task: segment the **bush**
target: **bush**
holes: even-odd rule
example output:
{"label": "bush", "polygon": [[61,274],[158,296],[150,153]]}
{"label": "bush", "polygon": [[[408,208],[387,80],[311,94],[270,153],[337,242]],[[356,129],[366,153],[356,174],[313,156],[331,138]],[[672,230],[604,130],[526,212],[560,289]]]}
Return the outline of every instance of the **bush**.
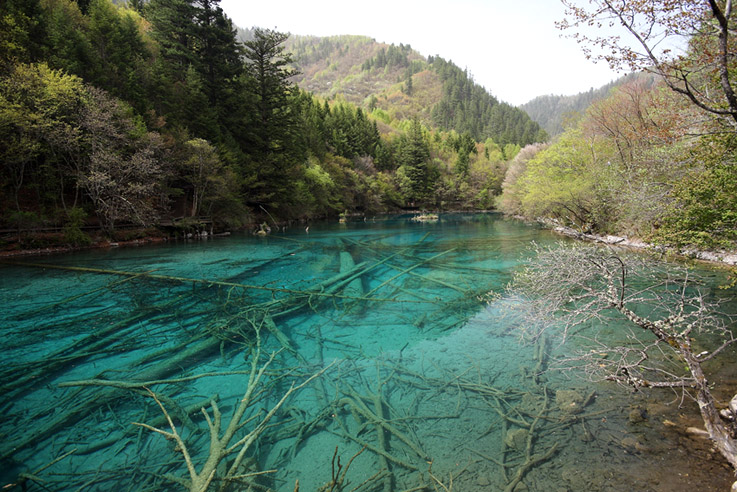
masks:
{"label": "bush", "polygon": [[82,208],[74,207],[68,211],[68,222],[63,228],[62,232],[64,241],[71,246],[85,246],[91,244],[92,241],[89,235],[82,231],[81,228],[84,225],[87,214]]}

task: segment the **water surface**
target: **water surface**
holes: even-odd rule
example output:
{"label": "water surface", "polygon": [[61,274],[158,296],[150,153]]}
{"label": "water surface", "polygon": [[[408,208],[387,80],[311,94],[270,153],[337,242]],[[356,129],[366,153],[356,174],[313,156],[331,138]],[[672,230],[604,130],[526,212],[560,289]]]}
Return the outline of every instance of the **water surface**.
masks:
{"label": "water surface", "polygon": [[[544,347],[520,344],[516,330],[520,321],[512,301],[487,295],[502,292],[513,272],[529,254],[528,245],[558,240],[539,228],[487,214],[442,216],[438,222],[418,223],[399,217],[291,228],[263,238],[247,235],[176,244],[105,250],[21,260],[29,265],[1,266],[0,302],[3,307],[1,458],[0,483],[17,483],[17,474],[32,471],[39,481],[27,480],[27,490],[184,490],[167,476],[189,478],[177,444],[133,421],[171,432],[150,389],[169,413],[198,470],[208,457],[210,438],[201,407],[214,419],[209,400],[215,399],[225,427],[246,391],[256,348],[260,348],[259,368],[273,355],[233,442],[254,430],[290,387],[322,369],[325,373],[287,399],[250,446],[239,470],[241,489],[295,491],[316,491],[335,478],[344,481],[332,490],[508,490],[518,482],[516,490],[688,490],[696,486],[727,487],[730,472],[704,443],[695,442],[678,431],[686,422],[699,423],[692,404],[680,407],[673,394],[629,394],[620,388],[590,383],[567,374],[544,371],[557,347],[553,340]],[[566,408],[566,398],[580,398],[576,412]],[[100,386],[101,381],[115,381],[118,387]],[[237,451],[223,461],[229,465]]]}

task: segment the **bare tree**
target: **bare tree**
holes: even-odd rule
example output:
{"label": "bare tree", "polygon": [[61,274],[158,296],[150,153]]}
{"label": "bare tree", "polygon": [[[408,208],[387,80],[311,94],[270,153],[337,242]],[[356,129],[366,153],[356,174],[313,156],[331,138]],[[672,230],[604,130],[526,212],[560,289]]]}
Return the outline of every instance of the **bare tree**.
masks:
{"label": "bare tree", "polygon": [[155,201],[164,173],[162,162],[163,144],[158,133],[149,132],[136,123],[122,103],[112,98],[103,91],[95,88],[89,88],[90,98],[83,111],[83,127],[85,134],[85,142],[89,149],[89,158],[80,171],[79,183],[85,189],[95,205],[96,211],[108,233],[112,234],[116,221],[127,220],[143,225],[149,225],[157,216]]}
{"label": "bare tree", "polygon": [[[734,87],[735,54],[737,45],[733,35],[735,31],[732,0],[590,0],[586,7],[579,6],[583,1],[561,0],[566,8],[566,18],[556,24],[561,30],[573,30],[572,37],[581,43],[587,56],[596,60],[606,61],[613,69],[647,70],[659,74],[672,90],[685,96],[695,105],[707,112],[718,116],[737,129],[737,98]],[[622,40],[619,35],[605,28],[624,28],[631,43]],[[682,54],[677,51],[688,45],[688,54]],[[596,34],[587,35],[586,30],[595,30]]]}
{"label": "bare tree", "polygon": [[210,197],[212,189],[216,189],[219,180],[221,180],[224,173],[223,164],[219,159],[215,148],[207,140],[196,138],[187,141],[184,145],[187,157],[180,162],[179,166],[182,177],[191,186],[192,204],[190,214],[193,218],[200,215],[206,199]]}
{"label": "bare tree", "polygon": [[[516,275],[510,289],[513,294],[524,298],[527,321],[524,334],[531,337],[539,337],[543,332],[558,329],[558,336],[569,343],[574,339],[581,349],[566,361],[605,379],[639,388],[676,388],[697,402],[708,434],[721,454],[737,469],[736,408],[719,411],[703,366],[736,341],[734,334],[734,318],[721,311],[721,303],[692,272],[686,268],[591,245],[571,247],[560,245],[552,248],[538,248],[530,265]],[[605,329],[610,332],[605,336],[600,334]],[[731,401],[737,405],[737,397]]]}

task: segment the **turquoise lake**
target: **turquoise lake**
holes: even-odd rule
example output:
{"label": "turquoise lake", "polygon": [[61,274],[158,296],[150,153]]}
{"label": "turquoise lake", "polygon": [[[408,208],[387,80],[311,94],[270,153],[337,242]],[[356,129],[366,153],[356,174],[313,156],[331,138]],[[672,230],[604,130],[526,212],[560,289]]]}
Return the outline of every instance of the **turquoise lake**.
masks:
{"label": "turquoise lake", "polygon": [[[318,491],[534,491],[727,490],[732,480],[730,470],[708,445],[685,435],[682,428],[701,425],[696,405],[669,391],[635,393],[612,384],[591,382],[573,372],[545,370],[562,347],[554,339],[542,346],[522,344],[518,335],[520,305],[504,296],[505,285],[530,254],[530,244],[553,244],[561,238],[539,228],[493,214],[446,214],[436,222],[419,223],[402,216],[288,227],[263,238],[251,235],[17,259],[0,265],[3,345],[0,372],[0,488],[12,490],[95,491],[187,491],[179,479],[190,479],[181,445],[152,429],[173,434],[161,408],[167,412],[197,471],[206,463],[211,443],[208,421],[215,422],[214,400],[221,418],[220,437],[245,397],[252,369],[265,367],[230,443],[232,453],[222,459],[208,491],[228,485],[219,478],[230,472],[229,490]],[[725,364],[711,368],[723,379],[734,378],[735,368]],[[236,458],[248,433],[254,437],[241,459]],[[286,393],[320,371],[317,377],[282,400]],[[565,407],[567,400],[580,407],[574,412]]]}

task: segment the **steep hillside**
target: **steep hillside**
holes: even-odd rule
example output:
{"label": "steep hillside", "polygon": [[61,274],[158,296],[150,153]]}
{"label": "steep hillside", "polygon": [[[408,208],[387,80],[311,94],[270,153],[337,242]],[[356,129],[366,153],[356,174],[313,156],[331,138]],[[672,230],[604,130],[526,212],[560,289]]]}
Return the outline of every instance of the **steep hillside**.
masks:
{"label": "steep hillside", "polygon": [[597,89],[592,88],[588,91],[566,96],[562,95],[549,95],[539,96],[519,107],[552,136],[562,133],[567,119],[573,118],[582,113],[594,102],[607,97],[613,88],[621,85],[626,82],[639,78],[648,80],[651,85],[654,81],[652,74],[628,74]]}
{"label": "steep hillside", "polygon": [[444,130],[470,134],[477,142],[490,138],[500,145],[513,144],[523,145],[547,139],[545,132],[521,110],[500,102],[485,89],[474,82],[467,72],[438,56],[424,57],[407,45],[388,45],[363,36],[336,36],[324,38],[311,36],[291,36],[286,48],[293,53],[299,74],[293,80],[303,89],[325,99],[341,99],[363,107],[386,123],[418,118],[426,124]]}
{"label": "steep hillside", "polygon": [[333,98],[340,94],[348,101],[358,105],[367,105],[369,96],[381,93],[402,80],[405,76],[409,65],[426,66],[426,60],[408,46],[401,45],[397,47],[379,43],[368,37],[347,35],[330,37],[298,36],[291,36],[285,48],[293,53],[297,69],[301,72],[293,79],[301,88],[324,98]]}

